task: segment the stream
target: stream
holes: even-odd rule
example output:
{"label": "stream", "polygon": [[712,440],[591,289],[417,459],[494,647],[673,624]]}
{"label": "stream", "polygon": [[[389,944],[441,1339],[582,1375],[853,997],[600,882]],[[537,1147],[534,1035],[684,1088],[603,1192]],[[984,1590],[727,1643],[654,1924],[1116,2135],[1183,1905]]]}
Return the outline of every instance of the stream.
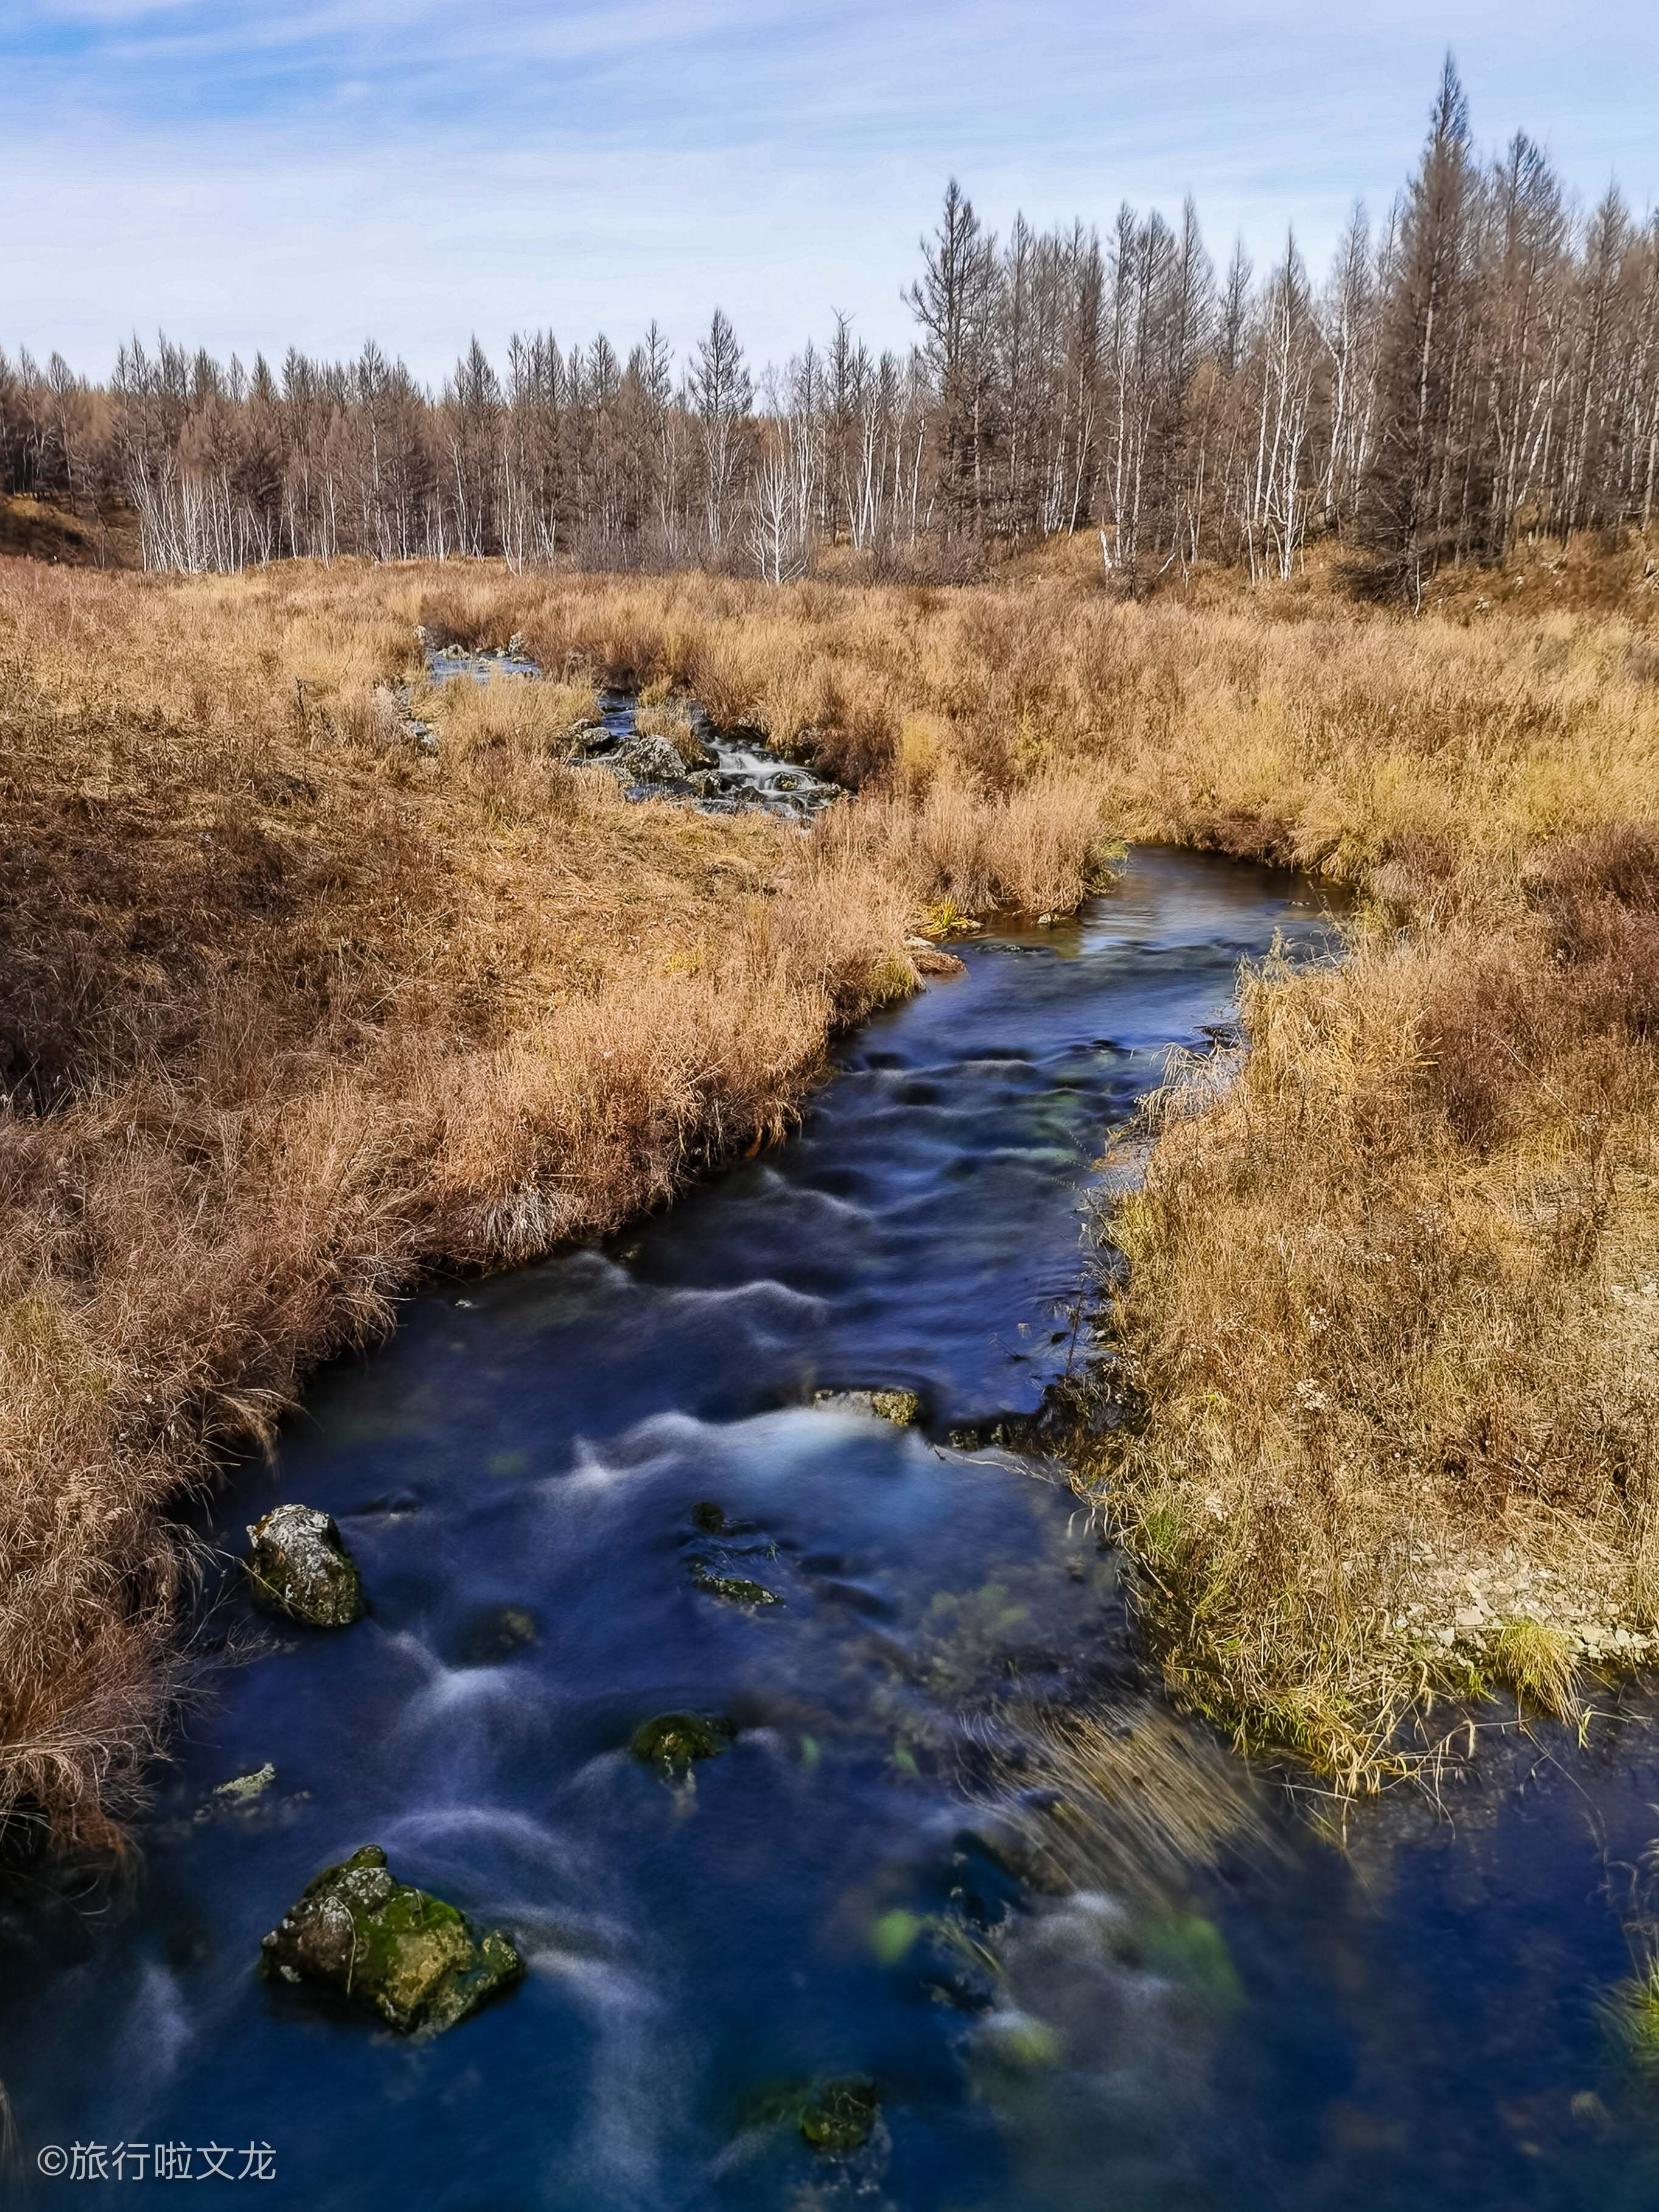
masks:
{"label": "stream", "polygon": [[[201,1640],[221,1652],[161,1774],[133,1875],[112,1888],[65,1868],[14,1885],[0,1911],[0,2069],[16,2119],[21,2202],[54,2205],[74,2185],[39,2176],[42,2146],[185,2145],[270,2148],[264,2202],[347,2212],[745,2212],[853,2203],[885,2212],[1287,2212],[1649,2209],[1659,2201],[1659,2090],[1625,2069],[1597,2004],[1631,1963],[1626,1932],[1659,1825],[1659,1744],[1644,1696],[1606,1697],[1584,1751],[1559,1732],[1497,1739],[1440,1811],[1409,1797],[1358,1809],[1346,1852],[1154,1695],[1133,1639],[1116,1564],[1051,1467],[994,1445],[1079,1358],[1084,1215],[1103,1135],[1161,1076],[1171,1046],[1200,1048],[1231,1019],[1237,965],[1274,940],[1319,957],[1330,928],[1315,888],[1294,877],[1190,854],[1146,849],[1077,919],[1047,929],[1006,921],[962,946],[968,971],[864,1024],[787,1143],[714,1176],[629,1234],[496,1279],[434,1285],[383,1348],[319,1374],[272,1464],[240,1469],[204,1528],[228,1557],[204,1594]],[[509,1931],[530,1964],[524,1984],[441,2038],[413,2042],[255,1972],[260,1940],[318,1869],[374,1841],[397,1872]],[[234,1564],[246,1524],[289,1498],[331,1512],[363,1570],[371,1614],[343,1632],[276,1631],[248,1608]],[[842,2158],[809,2149],[796,2121],[810,2085],[852,2080],[878,2100],[867,2141]],[[726,1723],[730,1746],[675,1779],[629,1753],[641,1722],[690,1710]],[[922,1418],[908,1429],[813,1396],[873,1388],[915,1392]],[[90,2201],[149,2203],[154,2182],[109,2173]],[[732,1604],[708,1589],[722,1575],[761,1583],[781,1604]],[[269,1763],[275,1778],[246,1798],[215,1790]]]}

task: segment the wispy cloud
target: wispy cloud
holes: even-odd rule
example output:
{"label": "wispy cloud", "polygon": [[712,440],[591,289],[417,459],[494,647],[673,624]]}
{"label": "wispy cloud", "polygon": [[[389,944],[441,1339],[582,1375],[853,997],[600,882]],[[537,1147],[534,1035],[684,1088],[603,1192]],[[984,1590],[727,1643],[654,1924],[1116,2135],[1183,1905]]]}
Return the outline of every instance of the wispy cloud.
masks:
{"label": "wispy cloud", "polygon": [[354,349],[370,329],[437,376],[475,326],[489,343],[531,323],[627,338],[654,313],[684,344],[719,298],[758,355],[781,356],[842,306],[877,343],[906,337],[898,295],[946,173],[958,173],[991,219],[1109,220],[1120,198],[1172,206],[1192,190],[1218,256],[1239,227],[1266,252],[1291,221],[1319,263],[1355,192],[1384,204],[1412,160],[1439,58],[1449,36],[1468,76],[1479,126],[1494,140],[1521,125],[1551,144],[1571,179],[1596,191],[1615,171],[1638,206],[1659,193],[1654,115],[1659,30],[1633,0],[1602,0],[1592,22],[1538,0],[1401,0],[1389,12],[1297,0],[9,0],[0,23],[9,118],[0,155],[9,263],[1,333],[101,368],[122,333],[157,322],[218,348]]}

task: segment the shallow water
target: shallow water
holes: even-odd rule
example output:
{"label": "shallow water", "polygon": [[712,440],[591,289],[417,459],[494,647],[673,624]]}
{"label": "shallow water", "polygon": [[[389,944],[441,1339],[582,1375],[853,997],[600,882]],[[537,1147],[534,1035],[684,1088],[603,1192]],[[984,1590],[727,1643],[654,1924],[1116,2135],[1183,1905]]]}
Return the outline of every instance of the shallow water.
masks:
{"label": "shallow water", "polygon": [[[274,1637],[247,1612],[233,1571],[204,1631],[252,1648],[214,1683],[161,1784],[132,1895],[19,1895],[0,1918],[0,2073],[13,2096],[32,2203],[73,2185],[33,2178],[43,2145],[176,2142],[272,2148],[268,2201],[322,2208],[661,2212],[852,2200],[922,2212],[1448,2206],[1638,2207],[1659,2203],[1658,2102],[1620,2072],[1595,2002],[1624,1969],[1632,1866],[1658,1827],[1659,1759],[1644,1708],[1594,1729],[1590,1747],[1500,1747],[1444,1819],[1369,1811],[1346,1859],[1150,1699],[1128,1641],[1114,1562],[1040,1467],[939,1441],[1001,1412],[1030,1413],[1075,1353],[1081,1198],[1102,1133],[1160,1073],[1165,1051],[1227,1022],[1237,963],[1283,931],[1316,951],[1322,917],[1297,879],[1194,856],[1147,852],[1078,922],[970,942],[968,973],[866,1024],[790,1143],[712,1180],[629,1237],[495,1280],[434,1289],[384,1350],[320,1376],[272,1468],[239,1476],[214,1532],[236,1550],[243,1524],[288,1496],[332,1511],[363,1566],[374,1613],[348,1632]],[[434,2044],[411,2045],[256,1975],[259,1937],[319,1867],[374,1839],[396,1871],[510,1929],[532,1963],[524,1987]],[[804,2081],[869,2077],[883,2100],[872,2141],[846,2162],[815,2159],[786,2116]],[[735,1724],[732,1747],[677,1787],[630,1758],[629,1735],[652,1714],[691,1706]],[[1081,1705],[1107,1718],[1105,1790],[1057,1771],[1044,1715]],[[922,1431],[811,1407],[813,1390],[879,1384],[921,1393]],[[698,1567],[759,1580],[782,1605],[734,1607],[697,1587]],[[213,1785],[270,1760],[277,1779],[246,1808],[225,1808]],[[144,2203],[151,2183],[109,2179],[105,2196]]]}

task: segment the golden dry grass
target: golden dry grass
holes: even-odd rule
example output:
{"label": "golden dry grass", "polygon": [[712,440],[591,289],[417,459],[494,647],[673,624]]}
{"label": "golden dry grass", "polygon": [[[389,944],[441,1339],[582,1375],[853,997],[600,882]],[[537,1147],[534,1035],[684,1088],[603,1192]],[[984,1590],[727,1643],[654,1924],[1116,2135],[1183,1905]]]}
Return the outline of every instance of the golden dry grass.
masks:
{"label": "golden dry grass", "polygon": [[[413,625],[450,585],[442,572],[298,566],[235,580],[105,575],[0,562],[0,814],[9,863],[0,897],[6,969],[0,1003],[0,1800],[87,1838],[103,1834],[164,1721],[168,1654],[187,1565],[161,1513],[230,1440],[268,1435],[307,1364],[386,1328],[397,1294],[433,1262],[507,1264],[614,1224],[663,1198],[702,1163],[778,1136],[818,1070],[830,1030],[916,981],[902,942],[933,899],[1008,889],[1057,906],[1078,895],[1097,839],[1097,809],[1055,830],[1001,794],[965,788],[914,823],[901,804],[839,809],[815,837],[757,816],[717,821],[662,805],[627,805],[607,774],[566,766],[564,737],[618,659],[592,640],[562,646],[553,683],[426,683]],[[410,740],[410,711],[440,731],[434,755]]]}
{"label": "golden dry grass", "polygon": [[1631,1340],[1625,1292],[1651,1279],[1659,1250],[1652,1045],[1637,1024],[1580,1023],[1582,979],[1565,977],[1529,927],[1499,933],[1462,924],[1420,944],[1373,926],[1337,972],[1261,974],[1244,995],[1249,1053],[1234,1079],[1168,1113],[1145,1186],[1120,1207],[1113,1231],[1130,1265],[1118,1304],[1123,1358],[1149,1418],[1127,1428],[1103,1469],[1115,1511],[1156,1574],[1159,1642],[1172,1678],[1194,1702],[1239,1724],[1247,1740],[1292,1743],[1358,1786],[1390,1770],[1392,1723],[1424,1689],[1487,1671],[1562,1710],[1572,1701],[1559,1668],[1531,1667],[1506,1611],[1547,1625],[1650,1626],[1656,1376]]}
{"label": "golden dry grass", "polygon": [[[1237,605],[1120,606],[1067,572],[967,590],[513,576],[494,568],[283,569],[230,580],[70,574],[0,563],[0,760],[6,848],[0,1356],[7,1425],[0,1516],[0,1801],[45,1806],[64,1832],[96,1832],[158,1725],[181,1565],[157,1516],[228,1437],[268,1429],[309,1361],[386,1327],[395,1293],[435,1259],[503,1262],[623,1218],[705,1159],[781,1128],[836,1024],[913,980],[896,947],[923,911],[1073,903],[1110,836],[1173,839],[1324,869],[1366,895],[1346,966],[1253,981],[1242,1077],[1166,1120],[1145,1191],[1124,1212],[1123,1358],[1144,1413],[1106,1462],[1081,1467],[1145,1564],[1149,1618],[1176,1686],[1255,1738],[1296,1743],[1357,1785],[1386,1770],[1401,1709],[1457,1664],[1472,1680],[1484,1631],[1446,1650],[1414,1590],[1497,1571],[1534,1595],[1489,1605],[1493,1626],[1607,1601],[1648,1620],[1658,1587],[1653,1497],[1653,839],[1659,828],[1659,692],[1648,635],[1626,615],[1396,618],[1291,592]],[[560,737],[605,678],[687,694],[862,786],[816,833],[621,803],[608,776],[562,765]],[[391,687],[414,676],[413,623],[488,646],[520,631],[558,684],[415,690],[414,710],[442,729],[434,758],[409,744]]]}

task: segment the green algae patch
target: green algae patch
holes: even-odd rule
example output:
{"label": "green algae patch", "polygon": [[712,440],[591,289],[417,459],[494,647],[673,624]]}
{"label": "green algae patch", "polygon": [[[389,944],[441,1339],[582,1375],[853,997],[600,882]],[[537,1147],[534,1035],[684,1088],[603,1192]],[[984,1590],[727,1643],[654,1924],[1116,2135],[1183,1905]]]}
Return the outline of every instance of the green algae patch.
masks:
{"label": "green algae patch", "polygon": [[990,2047],[998,2059],[1018,2072],[1032,2072],[1052,2068],[1060,2063],[1063,2050],[1056,2032],[1045,2021],[1026,2013],[1015,2011],[994,2015],[986,2024],[985,2032]]}
{"label": "green algae patch", "polygon": [[381,1848],[370,1844],[319,1875],[262,1944],[262,1970],[287,1982],[325,1988],[380,2017],[402,2034],[433,2034],[455,2025],[523,1978],[525,1961],[500,1930],[478,1931],[457,1907],[392,1877]]}
{"label": "green algae patch", "polygon": [[1223,1934],[1214,1923],[1194,1912],[1172,1911],[1149,1921],[1140,1932],[1141,1949],[1151,1967],[1190,1986],[1218,2011],[1232,2010],[1243,2002],[1244,1992]]}
{"label": "green algae patch", "polygon": [[907,1957],[927,1924],[919,1915],[897,1908],[878,1917],[871,1926],[870,1937],[872,1948],[881,1965],[890,1966],[899,1964]]}
{"label": "green algae patch", "polygon": [[679,1712],[658,1715],[639,1726],[629,1741],[634,1757],[672,1772],[683,1772],[692,1762],[714,1757],[727,1749],[734,1732],[729,1721],[711,1719],[701,1715]]}

